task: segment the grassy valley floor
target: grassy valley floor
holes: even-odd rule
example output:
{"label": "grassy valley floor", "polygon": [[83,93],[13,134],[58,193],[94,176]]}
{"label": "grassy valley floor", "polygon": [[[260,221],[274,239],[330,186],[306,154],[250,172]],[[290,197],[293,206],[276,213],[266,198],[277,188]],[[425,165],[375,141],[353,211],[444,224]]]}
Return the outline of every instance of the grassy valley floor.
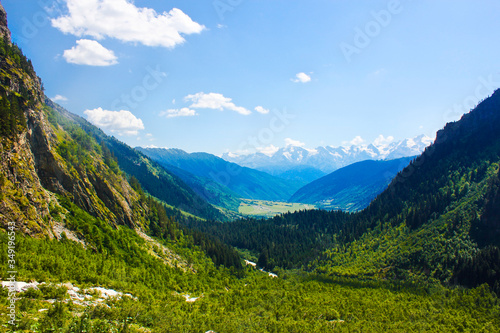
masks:
{"label": "grassy valley floor", "polygon": [[317,208],[313,205],[309,204],[294,203],[282,202],[259,200],[246,199],[242,199],[242,203],[240,204],[239,211],[240,214],[255,217],[264,217],[268,218],[280,214],[290,212],[295,212],[301,210],[309,210]]}

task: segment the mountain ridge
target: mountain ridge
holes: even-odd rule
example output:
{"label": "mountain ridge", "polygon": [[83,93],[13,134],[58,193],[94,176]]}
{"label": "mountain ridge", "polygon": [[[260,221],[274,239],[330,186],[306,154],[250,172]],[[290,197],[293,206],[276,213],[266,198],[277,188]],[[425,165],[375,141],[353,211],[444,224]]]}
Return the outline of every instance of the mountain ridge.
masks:
{"label": "mountain ridge", "polygon": [[396,174],[409,164],[414,157],[404,157],[399,159],[389,160],[367,160],[354,163],[339,169],[306,185],[297,191],[289,200],[291,202],[296,202],[312,204],[320,208],[333,210],[358,211],[367,207],[371,201],[389,185]]}
{"label": "mountain ridge", "polygon": [[190,173],[205,180],[208,184],[215,183],[228,189],[228,193],[232,192],[242,198],[267,200],[276,201],[286,201],[290,196],[298,187],[290,184],[286,181],[263,172],[246,167],[243,167],[208,153],[188,153],[180,149],[152,148],[145,148],[137,147],[137,149],[173,172],[176,172],[172,166]]}
{"label": "mountain ridge", "polygon": [[288,145],[279,149],[274,153],[267,155],[261,152],[247,155],[240,155],[232,153],[223,153],[222,158],[228,161],[259,170],[265,171],[275,175],[301,167],[307,166],[318,170],[325,175],[350,164],[365,160],[373,160],[396,159],[402,157],[415,156],[419,154],[432,142],[431,138],[424,135],[419,135],[417,137],[389,143],[373,143],[365,145],[356,145],[335,147],[331,146],[318,147],[314,149],[310,149],[300,146]]}

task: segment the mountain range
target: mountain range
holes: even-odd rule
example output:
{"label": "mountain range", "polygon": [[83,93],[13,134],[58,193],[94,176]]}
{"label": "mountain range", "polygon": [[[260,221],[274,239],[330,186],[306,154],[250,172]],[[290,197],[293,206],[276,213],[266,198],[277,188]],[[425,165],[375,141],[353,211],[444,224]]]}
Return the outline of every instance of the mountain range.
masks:
{"label": "mountain range", "polygon": [[300,188],[288,201],[293,202],[312,204],[320,208],[332,210],[358,211],[366,208],[377,195],[383,192],[397,174],[400,171],[410,163],[414,157],[404,157],[399,159],[389,160],[368,160],[355,163],[337,170]]}
{"label": "mountain range", "polygon": [[[209,188],[214,186],[225,188],[224,193],[228,196],[232,195],[241,198],[277,201],[286,201],[297,190],[299,186],[283,179],[268,174],[264,172],[245,167],[240,166],[234,163],[228,162],[214,155],[206,153],[188,153],[179,149],[149,148],[135,148],[154,160],[173,173],[185,180],[189,184],[194,184],[193,175],[205,184],[204,188]],[[210,198],[210,194],[206,193],[207,198]]]}
{"label": "mountain range", "polygon": [[[0,269],[2,277],[0,323],[4,331],[79,332],[323,332],[335,330],[358,332],[498,332],[500,321],[500,89],[456,122],[449,123],[437,133],[435,142],[394,176],[388,187],[360,212],[309,210],[282,214],[270,219],[239,219],[232,221],[200,196],[178,176],[142,153],[126,145],[47,99],[31,62],[10,39],[5,12],[0,3]],[[394,163],[397,171],[406,161],[359,162],[331,174],[319,183],[344,186],[349,172],[385,174],[385,166]],[[209,156],[195,156],[194,161],[182,151],[172,152],[186,158],[184,167],[203,161],[191,170],[210,170],[210,165],[235,166]]]}
{"label": "mountain range", "polygon": [[417,137],[389,143],[376,142],[366,145],[356,145],[336,147],[330,146],[318,147],[314,149],[310,149],[300,146],[290,145],[280,148],[275,152],[271,154],[265,154],[261,152],[246,155],[233,153],[224,153],[221,157],[227,161],[266,172],[273,175],[287,179],[301,181],[303,185],[317,179],[342,167],[365,160],[390,160],[405,157],[418,155],[428,146],[432,143],[433,139],[424,135],[419,135]]}

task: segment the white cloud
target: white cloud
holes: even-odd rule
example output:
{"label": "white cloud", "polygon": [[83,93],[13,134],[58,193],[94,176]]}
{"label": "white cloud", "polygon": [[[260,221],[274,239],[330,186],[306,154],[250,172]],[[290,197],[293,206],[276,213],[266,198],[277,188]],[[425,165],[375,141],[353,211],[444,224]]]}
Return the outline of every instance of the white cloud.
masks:
{"label": "white cloud", "polygon": [[224,97],[222,94],[216,93],[210,93],[206,94],[201,92],[195,94],[189,95],[185,97],[185,101],[191,101],[194,103],[189,106],[193,108],[224,110],[231,110],[243,115],[248,115],[252,112],[242,106],[237,106],[233,103],[231,98]]}
{"label": "white cloud", "polygon": [[188,108],[183,108],[179,109],[171,109],[164,111],[162,111],[158,114],[167,118],[182,117],[193,116],[197,115],[196,111]]}
{"label": "white cloud", "polygon": [[81,39],[76,42],[77,45],[68,50],[64,50],[63,56],[67,62],[80,65],[99,66],[108,66],[113,65],[118,63],[117,58],[112,51],[107,49],[100,44],[96,41],[85,39]]}
{"label": "white cloud", "polygon": [[297,140],[294,140],[290,138],[285,138],[285,142],[286,146],[304,147],[305,145],[306,144]]}
{"label": "white cloud", "polygon": [[371,76],[376,76],[374,77],[378,76],[383,75],[387,72],[385,68],[381,68],[371,73]]}
{"label": "white cloud", "polygon": [[301,73],[296,74],[296,78],[292,79],[291,80],[296,83],[306,83],[311,81],[311,76],[310,76],[303,72],[299,72]]}
{"label": "white cloud", "polygon": [[168,149],[168,147],[161,147],[154,145],[147,145],[145,146],[140,146],[143,148],[152,148],[156,149],[154,148],[159,148]]}
{"label": "white cloud", "polygon": [[58,94],[52,98],[50,99],[55,102],[64,101],[69,101],[67,100],[69,99],[64,96]]}
{"label": "white cloud", "polygon": [[219,24],[221,23],[217,24],[217,28],[220,29],[227,28],[227,26],[223,24]]}
{"label": "white cloud", "polygon": [[272,145],[270,145],[266,147],[258,147],[255,149],[259,152],[264,154],[268,156],[271,156],[279,150],[279,148],[271,144]]}
{"label": "white cloud", "polygon": [[343,140],[342,145],[353,145],[355,146],[360,145],[366,141],[360,136],[356,136],[355,138],[350,141],[344,141]]}
{"label": "white cloud", "polygon": [[121,135],[138,135],[138,131],[145,129],[142,120],[136,117],[129,111],[124,110],[116,111],[112,111],[104,110],[100,107],[96,109],[83,111],[88,121],[93,124],[99,127]]}
{"label": "white cloud", "polygon": [[376,146],[381,146],[389,144],[393,141],[394,141],[394,137],[392,136],[388,136],[386,139],[383,135],[379,135],[374,141],[373,144]]}
{"label": "white cloud", "polygon": [[268,114],[269,112],[269,110],[264,108],[261,106],[257,106],[256,108],[255,106],[255,111],[257,111],[259,113],[264,114]]}
{"label": "white cloud", "polygon": [[106,37],[115,38],[124,42],[140,43],[147,46],[158,46],[172,48],[186,41],[182,35],[198,33],[204,30],[205,26],[199,24],[179,9],[174,8],[168,12],[158,13],[152,8],[137,8],[131,0],[65,0],[68,8],[68,14],[51,20],[53,26],[66,34],[72,34],[78,37],[89,36],[98,39],[102,39]]}

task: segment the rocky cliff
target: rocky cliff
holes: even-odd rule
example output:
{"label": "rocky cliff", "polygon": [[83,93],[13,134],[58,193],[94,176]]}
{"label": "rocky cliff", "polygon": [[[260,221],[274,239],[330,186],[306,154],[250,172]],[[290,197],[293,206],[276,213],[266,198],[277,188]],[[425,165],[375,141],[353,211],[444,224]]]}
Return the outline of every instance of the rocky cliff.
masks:
{"label": "rocky cliff", "polygon": [[1,108],[0,173],[0,223],[4,226],[9,222],[14,221],[19,229],[28,234],[45,234],[51,236],[57,235],[52,228],[61,215],[50,213],[55,211],[61,212],[58,198],[66,197],[92,215],[115,224],[125,224],[134,227],[140,225],[147,207],[139,201],[139,196],[130,186],[127,180],[119,170],[112,171],[103,156],[101,147],[83,131],[46,105],[41,83],[32,66],[17,47],[11,43],[5,11],[0,4],[0,32],[2,36],[2,50],[0,56],[0,104]]}
{"label": "rocky cliff", "polygon": [[6,37],[6,39],[10,42],[11,35],[7,25],[7,16],[6,12],[1,3],[0,4],[0,37],[2,38]]}

